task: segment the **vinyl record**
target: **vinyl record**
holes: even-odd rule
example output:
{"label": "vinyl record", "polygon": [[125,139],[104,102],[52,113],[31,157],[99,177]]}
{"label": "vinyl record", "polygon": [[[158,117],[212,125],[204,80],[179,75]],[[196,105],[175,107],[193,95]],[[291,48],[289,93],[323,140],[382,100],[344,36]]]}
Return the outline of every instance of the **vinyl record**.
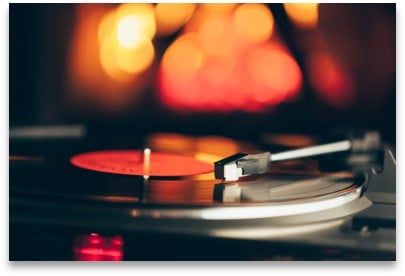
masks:
{"label": "vinyl record", "polygon": [[[12,184],[12,191],[29,194],[34,198],[45,197],[55,200],[62,198],[68,200],[85,200],[89,202],[106,202],[114,204],[118,207],[122,204],[133,204],[137,216],[155,216],[158,212],[161,217],[191,219],[235,219],[278,216],[299,214],[312,212],[340,206],[356,199],[360,196],[361,186],[357,184],[355,177],[351,173],[331,174],[323,174],[303,161],[277,165],[270,173],[241,179],[235,182],[222,182],[211,175],[210,179],[200,180],[199,175],[179,176],[179,171],[169,171],[174,177],[163,177],[156,173],[150,179],[140,175],[123,174],[122,169],[133,161],[122,156],[128,155],[135,160],[139,160],[140,151],[105,151],[74,156],[71,160],[74,165],[78,165],[82,161],[86,161],[82,167],[99,165],[106,160],[115,165],[121,164],[119,173],[111,173],[107,170],[103,171],[98,167],[93,171],[66,164],[43,160],[28,166],[21,165],[17,162],[10,171],[16,184]],[[215,198],[215,190],[221,185],[225,187],[237,187],[240,196],[231,201],[220,198]],[[164,157],[162,163],[157,162],[153,165],[160,166],[173,157],[173,160],[186,160],[176,155],[157,154],[156,157]],[[231,211],[223,212],[217,210],[206,216],[208,209],[231,207]],[[188,169],[184,172],[197,172],[202,167],[193,167],[182,164],[181,168]],[[209,171],[210,166],[186,156],[187,160],[201,164]],[[255,212],[248,212],[250,207]],[[31,186],[32,181],[38,184]],[[151,172],[160,172],[158,169]]]}

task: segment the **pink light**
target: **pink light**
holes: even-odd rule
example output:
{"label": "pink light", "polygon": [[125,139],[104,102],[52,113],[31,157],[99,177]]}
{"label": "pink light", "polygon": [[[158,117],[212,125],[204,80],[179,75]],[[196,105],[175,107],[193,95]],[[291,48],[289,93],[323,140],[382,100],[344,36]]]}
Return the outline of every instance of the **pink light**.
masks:
{"label": "pink light", "polygon": [[81,248],[76,251],[76,256],[81,256],[76,259],[76,260],[83,261],[121,261],[123,256],[122,252],[118,250],[114,249],[92,248]]}
{"label": "pink light", "polygon": [[102,239],[99,235],[92,233],[88,239],[91,244],[96,244],[94,245],[101,244],[103,241],[103,237]]}
{"label": "pink light", "polygon": [[73,249],[74,256],[74,260],[79,261],[121,261],[123,258],[123,239],[119,236],[115,236],[111,238],[107,237],[103,237],[96,233],[92,233],[89,235],[79,235],[75,237]]}

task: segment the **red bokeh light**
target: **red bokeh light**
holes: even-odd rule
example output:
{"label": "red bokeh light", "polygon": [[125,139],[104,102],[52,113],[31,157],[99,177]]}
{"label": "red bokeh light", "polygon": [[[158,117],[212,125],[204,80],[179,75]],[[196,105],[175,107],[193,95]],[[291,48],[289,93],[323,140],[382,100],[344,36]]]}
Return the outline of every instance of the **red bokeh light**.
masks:
{"label": "red bokeh light", "polygon": [[254,43],[245,39],[235,28],[233,14],[228,12],[223,14],[197,13],[186,27],[185,32],[170,45],[163,57],[158,76],[158,89],[163,102],[173,109],[185,111],[230,111],[234,110],[259,111],[296,97],[302,85],[302,76],[299,66],[283,45],[272,40],[259,43]]}
{"label": "red bokeh light", "polygon": [[79,261],[122,261],[123,257],[123,247],[124,243],[122,238],[120,236],[106,237],[101,236],[95,233],[91,233],[90,235],[86,235],[82,234],[75,237],[73,250],[74,252],[74,260]]}
{"label": "red bokeh light", "polygon": [[308,64],[309,80],[315,91],[320,98],[330,105],[342,108],[348,108],[355,102],[355,82],[351,75],[345,71],[343,67],[339,64],[335,58],[326,52],[320,52],[310,56]]}

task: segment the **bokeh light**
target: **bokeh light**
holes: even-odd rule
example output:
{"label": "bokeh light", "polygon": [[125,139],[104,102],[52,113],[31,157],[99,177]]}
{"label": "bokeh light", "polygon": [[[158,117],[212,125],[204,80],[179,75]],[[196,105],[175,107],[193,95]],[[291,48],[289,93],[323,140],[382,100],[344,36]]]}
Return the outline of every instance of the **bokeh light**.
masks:
{"label": "bokeh light", "polygon": [[227,8],[216,10],[212,8],[216,4],[212,4],[196,11],[180,36],[172,43],[164,54],[159,72],[159,80],[158,87],[161,98],[165,104],[174,109],[184,111],[231,111],[235,110],[258,111],[277,105],[284,101],[293,99],[297,96],[302,84],[301,70],[295,60],[283,45],[271,38],[274,28],[274,22],[270,10],[264,4],[250,4],[235,6],[222,6]]}
{"label": "bokeh light", "polygon": [[98,55],[98,64],[88,65],[99,68],[111,82],[111,88],[114,82],[119,87],[132,87],[134,92],[141,87],[140,83],[145,81],[143,77],[148,71],[152,72],[154,62],[161,49],[155,49],[154,40],[156,35],[164,36],[182,30],[172,43],[164,50],[156,77],[159,99],[170,108],[181,111],[219,111],[224,112],[238,110],[253,112],[260,111],[298,97],[302,84],[301,69],[286,47],[278,40],[273,16],[268,6],[264,4],[221,4],[161,3],[155,4],[139,3],[129,4],[106,5],[97,23],[96,39],[92,42],[93,52],[91,56]]}
{"label": "bokeh light", "polygon": [[269,39],[271,35],[273,30],[274,20],[272,15],[269,9],[263,4],[243,4],[238,7],[235,12],[233,21],[236,32],[242,36],[245,39],[251,42],[258,43],[263,42]]}
{"label": "bokeh light", "polygon": [[286,98],[294,98],[302,85],[302,77],[300,69],[298,65],[291,55],[280,45],[276,43],[270,43],[257,46],[247,53],[247,69],[251,80],[251,84],[254,90],[253,94],[257,102],[262,103],[267,103],[273,105],[283,102]]}
{"label": "bokeh light", "polygon": [[116,24],[116,11],[115,9],[109,10],[109,11],[105,13],[100,22],[98,26],[98,33],[97,31],[98,38],[98,42],[101,44],[106,36],[112,33],[114,33],[114,29]]}
{"label": "bokeh light", "polygon": [[100,42],[100,61],[103,68],[108,75],[112,78],[121,81],[127,81],[132,75],[139,74],[146,70],[152,64],[155,54],[154,48],[151,40],[154,36],[156,31],[156,26],[154,18],[154,7],[150,4],[122,4],[116,9],[105,16],[99,25],[98,38]]}
{"label": "bokeh light", "polygon": [[140,93],[146,86],[150,80],[149,73],[155,57],[155,51],[152,43],[155,33],[155,26],[153,4],[133,4],[111,5],[107,4],[89,5],[79,5],[77,13],[77,19],[70,48],[69,71],[71,90],[69,97],[76,107],[86,110],[96,110],[104,112],[119,114],[133,108],[136,103]]}
{"label": "bokeh light", "polygon": [[141,30],[141,23],[138,17],[134,16],[127,16],[119,20],[117,27],[117,35],[118,41],[121,47],[130,48],[131,48],[135,47],[140,39],[144,38],[144,35]]}
{"label": "bokeh light", "polygon": [[200,46],[199,39],[195,34],[191,33],[179,37],[176,41],[172,43],[166,51],[164,56],[162,60],[162,67],[168,70],[174,71],[176,75],[193,74],[201,67],[204,56],[203,48]]}
{"label": "bokeh light", "polygon": [[157,3],[155,7],[155,13],[157,29],[157,35],[169,35],[179,30],[191,17],[196,8],[197,5],[192,3]]}
{"label": "bokeh light", "polygon": [[118,47],[116,53],[117,63],[120,69],[131,74],[135,74],[140,73],[149,67],[153,61],[154,57],[154,48],[152,42],[144,37],[139,37],[139,39],[134,46],[130,48]]}
{"label": "bokeh light", "polygon": [[297,27],[304,28],[312,28],[316,26],[318,21],[318,3],[284,3],[284,7],[287,14],[290,19]]}
{"label": "bokeh light", "polygon": [[234,3],[204,3],[200,5],[200,11],[211,14],[226,14],[231,12],[236,8],[238,4]]}
{"label": "bokeh light", "polygon": [[355,83],[352,77],[344,69],[333,56],[326,52],[317,52],[311,55],[310,54],[307,64],[307,68],[309,75],[309,79],[310,83],[320,99],[333,106],[343,108],[349,108],[355,102]]}
{"label": "bokeh light", "polygon": [[119,25],[122,24],[122,35],[129,36],[128,40],[131,41],[131,37],[141,35],[151,39],[155,36],[156,32],[156,26],[154,8],[153,4],[139,3],[134,4],[130,3],[119,5],[116,11],[116,19],[120,22]]}
{"label": "bokeh light", "polygon": [[108,76],[115,80],[120,81],[126,82],[130,76],[121,70],[118,64],[116,56],[116,50],[119,46],[117,42],[113,33],[112,34],[106,35],[103,40],[100,46],[100,63],[103,69]]}

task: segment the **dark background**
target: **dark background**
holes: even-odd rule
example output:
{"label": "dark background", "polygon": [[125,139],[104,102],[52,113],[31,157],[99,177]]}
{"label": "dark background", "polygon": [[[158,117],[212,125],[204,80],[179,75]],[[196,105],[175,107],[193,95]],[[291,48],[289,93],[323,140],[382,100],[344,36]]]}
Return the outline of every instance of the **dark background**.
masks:
{"label": "dark background", "polygon": [[[328,105],[315,96],[309,85],[306,73],[303,68],[304,83],[301,97],[295,102],[282,104],[275,109],[254,113],[238,111],[228,113],[220,112],[192,112],[187,113],[175,112],[165,107],[159,100],[152,82],[145,90],[149,90],[134,109],[117,115],[81,112],[65,103],[63,96],[68,86],[66,74],[67,50],[72,34],[76,14],[77,4],[10,4],[9,55],[10,84],[9,99],[9,127],[40,124],[84,124],[105,136],[124,135],[143,136],[148,133],[169,131],[197,135],[213,134],[254,140],[259,134],[288,132],[321,135],[336,127],[342,127],[346,129],[376,129],[380,131],[384,140],[396,143],[396,88],[395,63],[389,69],[393,71],[390,83],[380,88],[377,97],[369,82],[373,77],[367,74],[371,65],[377,66],[374,59],[388,56],[395,61],[396,4],[320,4],[320,26],[330,37],[329,42],[338,50],[345,46],[353,46],[352,51],[370,55],[369,61],[360,65],[358,71],[363,73],[357,75],[360,85],[355,104],[349,108],[338,108]],[[288,20],[281,4],[270,4],[279,33],[301,66],[305,58],[305,54],[300,48],[297,42],[297,32]],[[155,43],[161,51],[177,36],[175,34],[165,38],[157,38]],[[381,48],[378,42],[388,40],[393,47],[389,48]],[[352,31],[348,35],[340,31],[343,27]],[[356,43],[349,40],[358,33]],[[374,70],[387,70],[386,65]],[[388,28],[387,32],[380,28]]]}

